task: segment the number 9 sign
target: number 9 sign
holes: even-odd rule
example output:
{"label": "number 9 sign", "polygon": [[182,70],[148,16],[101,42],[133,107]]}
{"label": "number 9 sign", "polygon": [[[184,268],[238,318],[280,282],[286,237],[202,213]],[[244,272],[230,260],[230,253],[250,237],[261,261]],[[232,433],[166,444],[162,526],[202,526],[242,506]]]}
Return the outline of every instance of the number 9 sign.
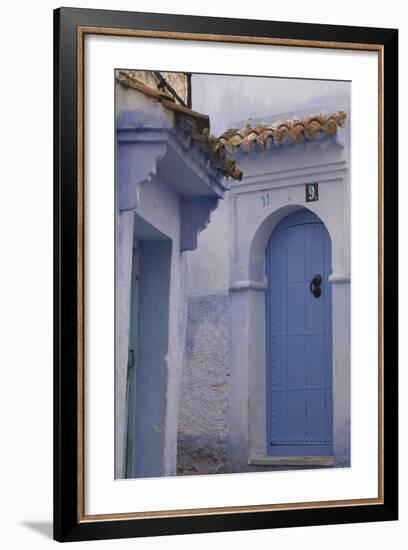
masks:
{"label": "number 9 sign", "polygon": [[315,183],[311,184],[306,184],[306,202],[313,202],[318,201],[318,183]]}

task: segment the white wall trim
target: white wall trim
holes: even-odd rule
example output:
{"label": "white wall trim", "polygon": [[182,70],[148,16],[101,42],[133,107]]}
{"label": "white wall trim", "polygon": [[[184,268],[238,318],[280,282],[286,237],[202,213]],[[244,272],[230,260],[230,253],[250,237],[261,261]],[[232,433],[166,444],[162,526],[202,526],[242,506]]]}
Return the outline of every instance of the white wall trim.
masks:
{"label": "white wall trim", "polygon": [[328,278],[329,282],[330,282],[334,284],[341,283],[350,283],[350,276],[346,275],[342,273],[332,273]]}
{"label": "white wall trim", "polygon": [[230,286],[230,290],[232,291],[255,290],[262,291],[266,291],[267,287],[267,285],[266,281],[261,282],[248,280],[242,280],[234,283]]}
{"label": "white wall trim", "polygon": [[302,186],[306,184],[313,183],[325,184],[326,183],[341,181],[342,178],[347,171],[342,169],[329,172],[320,172],[308,174],[303,174],[294,176],[290,175],[283,177],[273,179],[266,179],[260,180],[254,183],[248,183],[245,181],[236,188],[232,188],[231,190],[234,195],[242,195],[250,193],[255,193],[261,191],[268,191],[281,188]]}
{"label": "white wall trim", "polygon": [[337,170],[347,170],[347,162],[344,160],[327,163],[320,163],[304,167],[302,166],[289,169],[273,170],[250,175],[245,175],[245,184],[253,184],[258,183],[261,181],[270,181],[279,178],[283,173],[285,176],[295,176],[298,174],[308,174],[308,175],[334,171]]}

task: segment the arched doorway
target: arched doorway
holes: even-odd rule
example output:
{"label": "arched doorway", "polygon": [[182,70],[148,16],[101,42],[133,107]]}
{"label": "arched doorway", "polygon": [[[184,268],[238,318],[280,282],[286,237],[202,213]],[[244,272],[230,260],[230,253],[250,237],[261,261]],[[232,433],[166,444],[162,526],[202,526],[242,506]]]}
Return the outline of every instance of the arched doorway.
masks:
{"label": "arched doorway", "polygon": [[275,456],[318,456],[331,455],[333,451],[332,328],[332,290],[328,278],[331,273],[331,241],[327,230],[321,220],[308,209],[301,209],[285,217],[274,229],[266,248],[266,274],[267,282],[266,301],[267,445],[267,454]]}

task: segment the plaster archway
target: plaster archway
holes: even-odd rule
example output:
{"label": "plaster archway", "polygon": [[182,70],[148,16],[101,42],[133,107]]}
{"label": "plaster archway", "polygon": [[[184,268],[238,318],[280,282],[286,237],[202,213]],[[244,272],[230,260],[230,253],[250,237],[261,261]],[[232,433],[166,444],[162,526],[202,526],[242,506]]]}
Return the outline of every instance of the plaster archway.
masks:
{"label": "plaster archway", "polygon": [[[230,417],[231,421],[230,452],[230,461],[234,464],[237,471],[253,466],[267,466],[276,467],[280,461],[267,455],[266,436],[266,393],[265,389],[266,371],[266,324],[265,293],[266,289],[265,260],[266,246],[275,227],[286,216],[298,210],[305,208],[304,204],[295,203],[281,206],[265,215],[253,232],[252,238],[248,237],[247,246],[239,253],[239,262],[242,272],[246,272],[248,280],[239,280],[231,285],[231,319],[230,323],[231,347],[230,351],[231,363]],[[320,465],[349,465],[349,391],[349,351],[350,347],[349,334],[349,295],[350,289],[349,278],[342,275],[348,271],[344,261],[343,221],[340,215],[333,217],[327,216],[317,208],[307,208],[317,216],[325,226],[329,234],[332,246],[332,273],[329,279],[332,285],[333,315],[333,393],[334,399],[333,422],[333,437],[334,457],[316,462]],[[249,404],[243,416],[241,405],[244,400]]]}
{"label": "plaster archway", "polygon": [[292,204],[283,206],[273,211],[263,219],[253,236],[249,250],[249,266],[248,270],[250,281],[264,282],[265,274],[265,250],[270,237],[275,227],[287,216],[295,211],[303,209],[308,210],[317,216],[327,229],[333,247],[333,238],[329,220],[325,220],[321,214],[300,204]]}

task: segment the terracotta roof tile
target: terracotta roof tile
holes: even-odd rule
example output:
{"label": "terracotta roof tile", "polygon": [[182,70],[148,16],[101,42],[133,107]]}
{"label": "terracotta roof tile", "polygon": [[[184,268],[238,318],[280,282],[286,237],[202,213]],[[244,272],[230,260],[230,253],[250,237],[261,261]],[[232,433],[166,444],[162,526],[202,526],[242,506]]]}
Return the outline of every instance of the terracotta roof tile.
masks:
{"label": "terracotta roof tile", "polygon": [[248,152],[257,148],[262,150],[268,148],[273,144],[277,145],[281,145],[285,143],[300,143],[306,140],[314,140],[323,135],[333,135],[343,126],[347,116],[344,111],[338,111],[329,115],[322,113],[306,117],[302,119],[295,118],[269,126],[260,124],[254,127],[248,125],[241,129],[233,128],[228,129],[219,137],[219,141],[226,147],[227,151],[232,152],[241,149]]}

